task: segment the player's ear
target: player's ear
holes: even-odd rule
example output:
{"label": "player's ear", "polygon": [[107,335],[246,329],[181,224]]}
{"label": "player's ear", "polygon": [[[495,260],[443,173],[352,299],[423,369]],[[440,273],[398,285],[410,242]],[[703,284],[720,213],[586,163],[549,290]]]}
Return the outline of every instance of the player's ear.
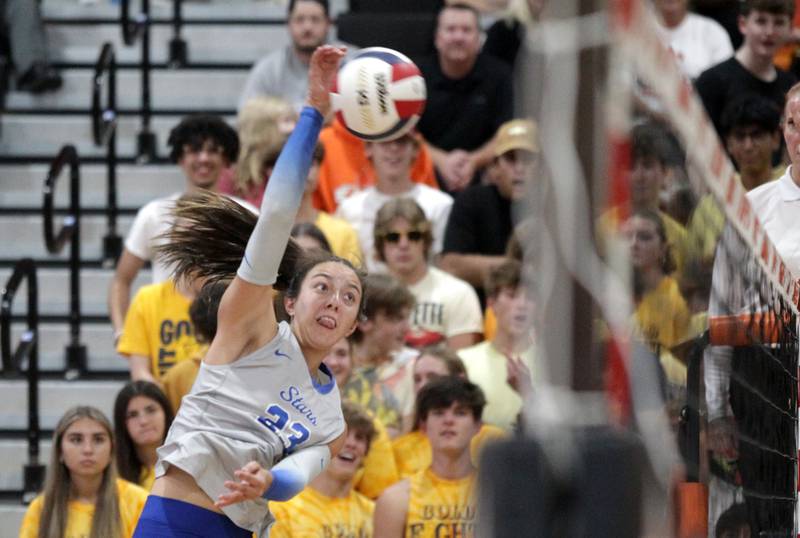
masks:
{"label": "player's ear", "polygon": [[283,300],[284,302],[284,308],[287,314],[291,317],[293,317],[295,308],[296,298],[285,296]]}

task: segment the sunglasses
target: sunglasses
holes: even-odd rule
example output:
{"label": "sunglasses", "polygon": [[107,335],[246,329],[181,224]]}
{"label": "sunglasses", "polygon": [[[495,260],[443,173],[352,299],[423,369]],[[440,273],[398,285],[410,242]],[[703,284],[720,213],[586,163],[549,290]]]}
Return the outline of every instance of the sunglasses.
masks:
{"label": "sunglasses", "polygon": [[397,243],[400,241],[401,237],[405,236],[409,241],[413,242],[417,242],[423,240],[424,236],[424,232],[417,230],[413,230],[406,232],[387,232],[384,236],[384,240],[389,243]]}

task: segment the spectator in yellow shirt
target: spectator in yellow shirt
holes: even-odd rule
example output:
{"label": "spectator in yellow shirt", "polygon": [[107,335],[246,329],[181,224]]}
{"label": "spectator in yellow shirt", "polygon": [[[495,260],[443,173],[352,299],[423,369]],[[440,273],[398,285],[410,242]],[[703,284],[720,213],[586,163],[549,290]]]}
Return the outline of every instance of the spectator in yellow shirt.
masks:
{"label": "spectator in yellow shirt", "polygon": [[147,497],[147,491],[118,477],[112,459],[114,441],[112,426],[102,412],[93,407],[79,406],[67,410],[56,426],[44,492],[33,500],[25,514],[19,534],[20,538],[56,537],[63,538],[86,538],[131,537]]}
{"label": "spectator in yellow shirt", "polygon": [[145,380],[160,384],[165,373],[173,366],[181,361],[203,355],[205,346],[197,341],[189,316],[189,307],[197,291],[197,287],[193,288],[186,284],[177,284],[171,279],[163,282],[142,287],[135,296],[126,315],[123,333],[117,346],[117,351],[128,359],[132,380]]}
{"label": "spectator in yellow shirt", "polygon": [[370,449],[370,444],[376,434],[372,418],[361,406],[345,401],[342,405],[343,416],[347,425],[347,436],[344,446],[337,456],[333,458],[327,468],[296,496],[287,502],[270,502],[270,509],[277,520],[270,532],[271,538],[325,538],[335,536],[372,537],[374,502],[354,489],[356,476]]}
{"label": "spectator in yellow shirt", "polygon": [[157,458],[157,448],[163,444],[174,416],[169,402],[163,391],[156,384],[145,381],[134,381],[126,384],[119,392],[114,405],[115,445],[115,460],[120,477],[141,486],[149,492],[155,478],[154,469]]}

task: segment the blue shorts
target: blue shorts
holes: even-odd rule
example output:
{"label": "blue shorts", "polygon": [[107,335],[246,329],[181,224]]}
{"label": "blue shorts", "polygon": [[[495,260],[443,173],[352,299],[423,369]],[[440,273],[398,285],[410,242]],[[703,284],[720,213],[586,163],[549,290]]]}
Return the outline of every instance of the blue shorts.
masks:
{"label": "blue shorts", "polygon": [[226,516],[183,501],[153,495],[149,495],[140,517],[133,538],[199,538],[203,537],[236,538],[248,538],[252,537],[252,532],[237,526]]}

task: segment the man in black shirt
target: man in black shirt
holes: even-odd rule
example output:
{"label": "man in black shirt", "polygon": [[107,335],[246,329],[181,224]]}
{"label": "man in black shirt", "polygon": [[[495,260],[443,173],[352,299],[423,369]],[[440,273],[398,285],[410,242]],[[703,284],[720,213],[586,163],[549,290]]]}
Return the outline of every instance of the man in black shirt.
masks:
{"label": "man in black shirt", "polygon": [[495,166],[494,183],[487,185],[472,185],[456,198],[447,225],[440,267],[480,289],[492,269],[502,263],[508,240],[513,230],[512,213],[512,203],[523,198],[528,184],[533,178],[538,167],[539,149],[535,123],[529,120],[512,120],[502,125],[496,136],[493,149]]}
{"label": "man in black shirt", "polygon": [[795,3],[790,0],[744,0],[741,5],[741,14],[739,18],[739,28],[744,37],[744,42],[731,58],[703,72],[696,81],[696,88],[711,119],[718,133],[722,134],[720,121],[723,111],[728,103],[746,93],[754,93],[773,101],[779,108],[783,108],[785,94],[795,81],[794,76],[776,68],[773,63],[774,54],[789,36]]}
{"label": "man in black shirt", "polygon": [[479,15],[472,7],[461,4],[452,4],[443,8],[438,15],[435,37],[436,55],[418,63],[425,78],[427,87],[427,101],[425,110],[417,127],[427,142],[442,188],[449,192],[460,191],[470,183],[476,171],[490,162],[492,157],[491,140],[500,125],[512,117],[513,103],[511,75],[510,69],[500,61],[480,52],[480,36]]}

